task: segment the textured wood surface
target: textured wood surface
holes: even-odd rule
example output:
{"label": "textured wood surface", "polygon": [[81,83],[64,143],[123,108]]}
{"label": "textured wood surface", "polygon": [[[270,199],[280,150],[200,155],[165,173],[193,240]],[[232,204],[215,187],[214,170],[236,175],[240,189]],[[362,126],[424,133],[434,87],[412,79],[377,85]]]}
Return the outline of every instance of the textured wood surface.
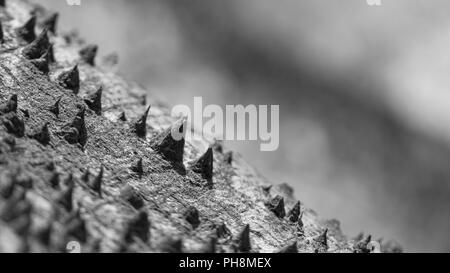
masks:
{"label": "textured wood surface", "polygon": [[[3,40],[0,51],[0,252],[67,252],[72,243],[80,244],[82,252],[213,252],[273,252],[277,251],[322,252],[358,252],[366,250],[367,236],[357,238],[358,244],[342,235],[337,220],[326,221],[319,218],[314,211],[297,202],[289,185],[273,185],[262,177],[235,152],[228,151],[219,143],[175,143],[165,131],[178,123],[170,115],[168,105],[152,97],[152,93],[136,84],[125,80],[113,72],[111,58],[96,58],[97,47],[89,45],[73,33],[59,33],[55,23],[57,16],[26,1],[6,1],[6,7],[0,7]],[[205,164],[194,164],[204,153],[212,151],[213,157],[205,156],[202,162],[213,163],[212,174]],[[396,251],[399,247],[386,244],[383,250]],[[183,156],[180,163],[171,155]],[[32,18],[33,13],[36,17],[36,27]],[[48,50],[51,43],[53,50]]]}

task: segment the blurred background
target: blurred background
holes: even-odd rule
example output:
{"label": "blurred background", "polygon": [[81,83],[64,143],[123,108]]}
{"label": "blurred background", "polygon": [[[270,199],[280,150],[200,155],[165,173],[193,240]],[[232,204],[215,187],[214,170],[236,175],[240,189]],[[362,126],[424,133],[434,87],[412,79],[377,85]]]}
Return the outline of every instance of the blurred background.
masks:
{"label": "blurred background", "polygon": [[204,104],[280,104],[280,148],[274,152],[260,152],[258,142],[229,142],[228,146],[237,150],[265,176],[275,183],[286,182],[293,186],[297,197],[323,217],[338,219],[345,234],[352,236],[362,231],[387,239],[393,238],[400,242],[408,252],[450,251],[450,103],[450,2],[443,0],[383,0],[380,7],[369,6],[365,0],[336,1],[332,0],[132,0],[82,0],[82,6],[71,6],[60,0],[39,0],[45,6],[60,12],[60,30],[78,29],[87,42],[100,44],[100,56],[116,51],[120,57],[119,69],[121,73],[147,87],[154,94],[170,103],[192,105],[194,96],[202,96]]}

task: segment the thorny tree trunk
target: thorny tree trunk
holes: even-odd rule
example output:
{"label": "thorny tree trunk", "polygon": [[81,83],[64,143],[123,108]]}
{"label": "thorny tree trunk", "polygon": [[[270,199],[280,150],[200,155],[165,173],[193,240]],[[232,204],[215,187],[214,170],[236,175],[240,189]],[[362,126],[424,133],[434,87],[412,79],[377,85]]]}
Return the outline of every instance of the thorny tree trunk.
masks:
{"label": "thorny tree trunk", "polygon": [[[183,121],[176,123],[169,115],[168,107],[153,98],[139,86],[124,80],[112,72],[113,58],[106,58],[97,65],[95,61],[97,47],[86,45],[75,34],[55,35],[57,15],[24,1],[0,1],[1,30],[0,81],[0,252],[64,252],[79,244],[82,252],[200,252],[298,252],[365,252],[370,236],[349,240],[341,232],[337,220],[321,221],[313,211],[294,199],[292,189],[284,184],[272,187],[237,154],[225,150],[218,142],[205,152],[184,140],[174,141],[165,129],[183,127]],[[399,247],[391,243],[383,244],[383,251],[399,251]]]}

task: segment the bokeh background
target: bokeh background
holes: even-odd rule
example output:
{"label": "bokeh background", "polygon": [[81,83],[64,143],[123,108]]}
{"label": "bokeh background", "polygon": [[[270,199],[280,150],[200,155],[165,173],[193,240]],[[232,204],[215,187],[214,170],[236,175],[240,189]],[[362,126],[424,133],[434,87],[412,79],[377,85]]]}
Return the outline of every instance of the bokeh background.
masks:
{"label": "bokeh background", "polygon": [[280,148],[274,152],[260,152],[257,142],[231,142],[227,144],[241,153],[267,177],[275,183],[287,182],[294,187],[297,197],[325,218],[338,218],[344,233],[351,236],[363,231],[388,239],[393,238],[400,242],[408,252],[450,251],[450,2],[445,0],[383,0],[380,7],[368,6],[365,0],[188,0],[82,0],[82,6],[68,6],[64,0],[39,0],[45,6],[60,12],[60,30],[78,29],[89,43],[99,43],[101,56],[116,51],[120,57],[119,72],[147,87],[149,91],[172,104],[192,104],[194,96],[202,96],[205,104],[280,104]]}

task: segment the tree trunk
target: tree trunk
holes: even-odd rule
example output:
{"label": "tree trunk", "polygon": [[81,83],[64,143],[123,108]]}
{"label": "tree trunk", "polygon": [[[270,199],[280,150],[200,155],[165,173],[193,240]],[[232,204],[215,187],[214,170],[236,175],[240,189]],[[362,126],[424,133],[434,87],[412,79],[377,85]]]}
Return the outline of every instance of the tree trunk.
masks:
{"label": "tree trunk", "polygon": [[[355,240],[349,240],[341,233],[338,220],[321,221],[314,211],[305,207],[294,199],[292,189],[284,184],[272,186],[236,153],[227,150],[219,143],[204,143],[213,147],[212,153],[197,161],[205,151],[188,142],[173,140],[165,129],[182,125],[170,117],[169,108],[138,85],[125,80],[113,72],[114,58],[95,59],[97,47],[86,45],[75,33],[56,35],[55,16],[41,7],[22,1],[6,1],[6,7],[0,7],[2,35],[0,64],[0,252],[119,252],[279,252],[366,252],[370,237],[361,236]],[[383,245],[385,251],[399,251],[399,246],[390,243]],[[191,168],[191,162],[199,163]],[[212,173],[209,167],[213,163]]]}

